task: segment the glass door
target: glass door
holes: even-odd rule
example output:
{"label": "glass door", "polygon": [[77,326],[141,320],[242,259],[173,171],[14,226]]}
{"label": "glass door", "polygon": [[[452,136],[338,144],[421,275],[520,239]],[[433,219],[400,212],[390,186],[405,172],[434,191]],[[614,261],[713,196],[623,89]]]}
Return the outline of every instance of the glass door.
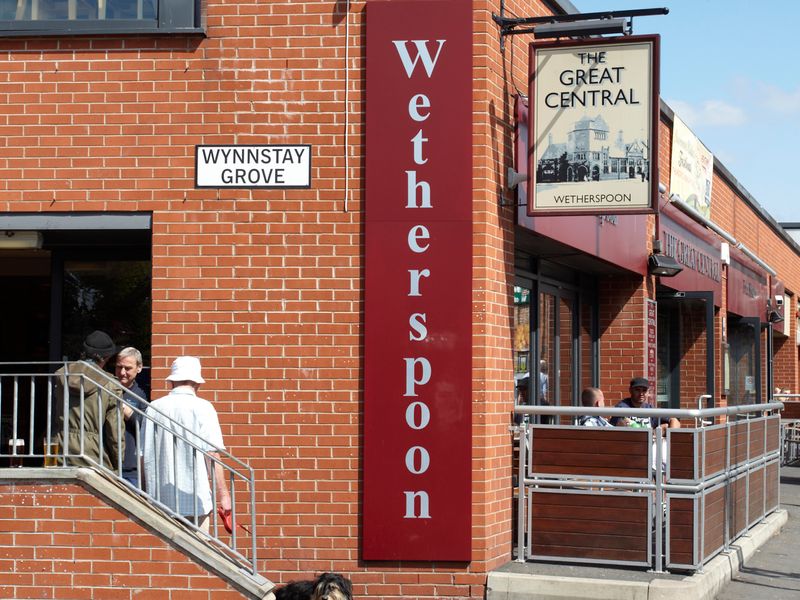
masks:
{"label": "glass door", "polygon": [[[519,278],[514,287],[513,308],[513,339],[512,346],[514,366],[514,389],[515,405],[531,405],[533,398],[530,387],[530,370],[532,351],[532,336],[535,330],[531,326],[531,319],[533,315],[531,308],[533,289],[533,281]],[[516,416],[514,420],[518,423],[522,422],[522,417]]]}
{"label": "glass door", "polygon": [[760,319],[756,318],[734,317],[729,320],[728,335],[731,373],[728,405],[741,405],[757,403],[761,401]]}
{"label": "glass door", "polygon": [[[577,316],[575,296],[574,292],[543,284],[539,292],[539,312],[540,334],[538,342],[537,385],[536,404],[560,406],[577,406],[578,375],[579,371],[577,358],[578,340]],[[568,423],[571,419],[561,419]]]}
{"label": "glass door", "polygon": [[[521,276],[515,279],[513,307],[513,345],[515,404],[566,406],[578,406],[581,388],[596,385],[599,379],[598,355],[597,308],[593,290],[577,290],[549,281],[547,283]],[[552,418],[534,419],[543,423],[553,423]],[[568,424],[572,420],[567,418],[562,421]]]}

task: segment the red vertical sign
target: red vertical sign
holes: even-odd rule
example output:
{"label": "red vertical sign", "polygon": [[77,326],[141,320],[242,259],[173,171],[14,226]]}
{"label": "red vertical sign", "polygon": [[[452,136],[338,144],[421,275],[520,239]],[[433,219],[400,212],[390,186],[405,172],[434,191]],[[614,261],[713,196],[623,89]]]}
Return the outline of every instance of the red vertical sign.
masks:
{"label": "red vertical sign", "polygon": [[646,305],[647,321],[646,326],[647,330],[646,351],[646,376],[652,387],[657,380],[657,301],[646,298]]}
{"label": "red vertical sign", "polygon": [[369,2],[367,4],[366,97],[366,201],[364,431],[364,474],[362,558],[366,560],[422,560],[469,561],[471,557],[471,293],[472,242],[472,4],[462,0]]}

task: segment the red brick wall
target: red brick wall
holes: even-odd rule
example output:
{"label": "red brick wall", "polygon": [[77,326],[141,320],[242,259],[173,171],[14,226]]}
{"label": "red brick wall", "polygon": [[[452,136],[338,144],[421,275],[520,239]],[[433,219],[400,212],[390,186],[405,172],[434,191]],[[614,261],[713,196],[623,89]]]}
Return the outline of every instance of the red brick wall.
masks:
{"label": "red brick wall", "polygon": [[[473,304],[475,312],[473,335],[473,463],[474,511],[473,518],[473,562],[470,569],[481,574],[511,560],[512,495],[511,482],[512,471],[510,438],[508,430],[513,403],[512,323],[514,227],[515,195],[506,190],[506,168],[513,165],[514,98],[517,88],[527,94],[527,46],[532,36],[507,36],[505,52],[501,53],[498,29],[491,19],[493,12],[498,12],[498,3],[475,0],[474,99],[474,228],[473,265],[474,283]],[[549,14],[539,1],[512,1],[505,3],[506,14],[531,16]],[[475,586],[471,593],[482,598],[483,589]],[[484,583],[476,575],[474,583]]]}
{"label": "red brick wall", "polygon": [[629,396],[629,385],[631,378],[645,375],[645,325],[646,321],[645,302],[648,296],[645,281],[640,278],[621,276],[603,277],[600,283],[600,386],[604,393],[607,404],[614,405],[619,400]]}
{"label": "red brick wall", "polygon": [[[490,20],[497,3],[475,0],[474,171],[474,292],[471,300],[474,312],[473,343],[473,562],[469,565],[361,564],[359,558],[363,172],[364,1],[208,1],[208,37],[124,37],[13,39],[0,41],[0,211],[151,211],[153,215],[152,377],[155,397],[166,390],[162,382],[172,358],[185,352],[202,358],[207,382],[200,394],[216,403],[229,449],[257,469],[261,570],[277,583],[331,569],[351,576],[358,597],[482,597],[486,571],[511,559],[511,468],[508,428],[513,399],[510,298],[513,275],[513,208],[500,206],[512,153],[514,84],[525,89],[528,39],[510,39],[501,55],[497,26]],[[286,191],[193,189],[195,144],[300,143],[313,145],[312,189]],[[506,3],[513,14],[544,14],[540,1]],[[76,535],[76,545],[90,546],[90,534]]]}
{"label": "red brick wall", "polygon": [[[482,597],[485,572],[511,559],[511,464],[508,428],[513,399],[511,339],[514,231],[514,207],[501,204],[513,199],[505,189],[505,169],[512,164],[513,94],[526,90],[528,36],[509,36],[501,53],[497,26],[490,19],[498,3],[474,0],[473,293],[473,560],[470,565],[362,564],[359,560],[362,261],[364,1],[342,2],[277,0],[228,2],[208,0],[208,38],[160,37],[11,39],[0,42],[0,211],[153,211],[153,394],[165,391],[162,382],[173,356],[187,352],[202,357],[208,382],[201,392],[218,406],[228,447],[257,470],[262,570],[277,582],[328,570],[343,571],[354,579],[357,597]],[[194,144],[305,143],[314,147],[311,190],[195,190],[193,184]],[[608,277],[601,288],[601,385],[610,401],[627,395],[628,380],[643,371],[644,300],[653,281]],[[796,258],[717,176],[711,217],[779,270],[790,292],[800,290]],[[507,1],[508,14],[531,16],[546,13],[542,1]],[[661,135],[661,181],[668,181],[669,135]],[[784,367],[797,373],[796,351]],[[89,547],[89,534],[75,540]]]}
{"label": "red brick wall", "polygon": [[124,515],[76,485],[5,485],[0,490],[0,596],[6,598],[110,599],[219,598],[241,599],[241,594],[191,561]]}
{"label": "red brick wall", "polygon": [[[717,170],[714,174],[712,189],[711,220],[757,255],[777,272],[777,278],[784,282],[788,296],[795,298],[800,286],[800,271],[797,267],[798,257],[794,249],[786,243],[774,228],[762,219],[753,206],[754,200],[738,190]],[[800,389],[798,377],[800,373],[797,347],[795,342],[796,320],[791,318],[791,333],[788,339],[775,335],[774,375],[775,385],[796,391]],[[722,306],[715,316],[715,384],[717,405],[726,405],[727,399],[723,392],[722,367],[723,355],[722,322],[727,316],[727,267],[723,267]],[[669,167],[671,159],[671,124],[662,119],[659,132],[660,181],[669,188]],[[687,360],[682,365],[682,378],[686,369],[690,378],[696,379],[704,377],[705,361]],[[766,399],[766,372],[764,372],[762,391]],[[762,337],[762,347],[766,340]],[[787,300],[788,306],[793,300]]]}
{"label": "red brick wall", "polygon": [[789,327],[787,336],[780,334],[774,335],[774,351],[773,358],[774,380],[773,385],[784,390],[788,390],[792,393],[798,393],[797,381],[797,373],[798,365],[797,361],[798,349],[796,342],[797,337],[797,316],[796,297],[784,294],[784,313],[785,321],[774,325],[783,332],[785,324]]}

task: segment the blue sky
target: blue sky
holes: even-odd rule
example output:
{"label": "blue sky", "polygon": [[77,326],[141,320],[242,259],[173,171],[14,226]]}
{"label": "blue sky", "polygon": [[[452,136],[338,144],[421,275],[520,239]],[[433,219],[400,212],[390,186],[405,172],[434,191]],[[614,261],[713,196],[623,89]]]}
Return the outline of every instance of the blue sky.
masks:
{"label": "blue sky", "polygon": [[634,17],[633,34],[661,34],[661,97],[692,130],[761,206],[779,222],[800,222],[799,192],[794,186],[800,179],[800,166],[795,149],[800,141],[800,53],[797,49],[797,24],[800,20],[800,3],[796,0],[772,0],[761,2],[750,0],[590,0],[572,0],[573,5],[582,12],[663,7],[669,8],[669,15],[653,17]]}

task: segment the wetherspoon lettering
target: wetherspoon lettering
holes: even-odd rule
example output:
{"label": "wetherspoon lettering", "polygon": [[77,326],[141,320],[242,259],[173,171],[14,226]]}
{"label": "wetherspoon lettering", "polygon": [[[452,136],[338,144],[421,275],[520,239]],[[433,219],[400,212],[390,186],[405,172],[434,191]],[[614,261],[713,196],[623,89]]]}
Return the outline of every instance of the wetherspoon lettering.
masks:
{"label": "wetherspoon lettering", "polygon": [[366,95],[365,212],[363,509],[361,555],[364,560],[467,561],[472,559],[471,365],[472,361],[472,150],[473,121],[472,6],[462,0],[392,0],[366,3]]}
{"label": "wetherspoon lettering", "polygon": [[[424,386],[429,383],[433,374],[433,366],[426,356],[403,357],[405,389],[403,396],[409,400],[405,415],[405,425],[413,431],[423,431],[431,421],[431,411],[424,399]],[[430,182],[418,178],[416,166],[428,164],[424,144],[430,141],[425,136],[424,129],[422,125],[410,141],[409,154],[414,167],[405,170],[407,184],[405,209],[411,211],[433,208]],[[437,63],[445,46],[446,39],[434,40],[392,40],[407,75],[410,80],[420,61],[428,78],[432,78]],[[431,518],[431,503],[429,493],[425,490],[405,490],[405,511],[403,518]],[[414,475],[424,474],[430,466],[432,458],[428,449],[417,444],[406,451],[404,463],[408,472]],[[424,124],[431,116],[433,109],[430,99],[426,94],[419,92],[409,97],[406,116],[416,123]],[[420,222],[410,227],[407,236],[407,247],[414,254],[424,256],[430,247],[430,230],[426,224]],[[407,296],[424,299],[425,284],[433,275],[431,269],[424,266],[408,270]],[[428,338],[427,314],[423,310],[408,315],[409,341],[422,342]],[[412,60],[409,43],[415,52]]]}

